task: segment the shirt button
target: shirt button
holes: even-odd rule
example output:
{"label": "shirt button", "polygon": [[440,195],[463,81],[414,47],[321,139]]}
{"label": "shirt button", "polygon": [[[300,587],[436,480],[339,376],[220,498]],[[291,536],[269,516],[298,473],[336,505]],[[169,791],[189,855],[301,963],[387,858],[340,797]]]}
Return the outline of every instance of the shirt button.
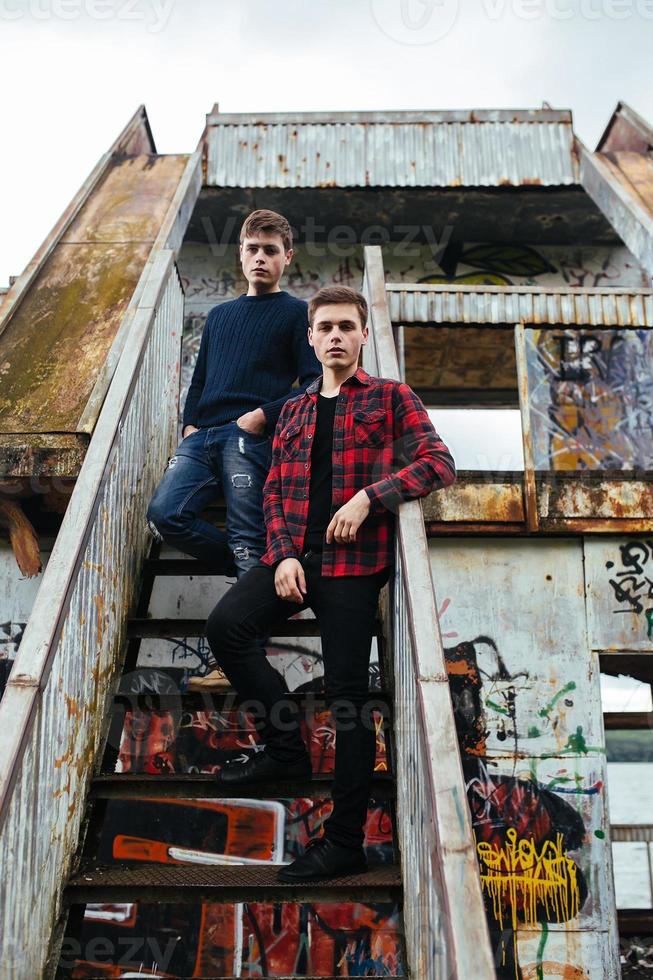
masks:
{"label": "shirt button", "polygon": [[310,433],[308,436],[309,441],[312,437],[312,436]]}
{"label": "shirt button", "polygon": [[305,469],[308,469],[308,463],[303,464],[305,465]]}

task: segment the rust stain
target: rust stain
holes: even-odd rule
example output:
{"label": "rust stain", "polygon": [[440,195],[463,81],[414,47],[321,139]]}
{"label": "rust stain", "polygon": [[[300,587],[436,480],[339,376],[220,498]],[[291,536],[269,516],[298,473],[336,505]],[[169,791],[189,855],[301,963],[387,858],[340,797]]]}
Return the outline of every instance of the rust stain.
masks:
{"label": "rust stain", "polygon": [[523,980],[538,980],[539,977],[546,976],[556,977],[560,980],[590,980],[588,974],[581,968],[568,963],[563,963],[555,961],[545,960],[541,964],[529,965],[521,968]]}
{"label": "rust stain", "polygon": [[67,710],[68,717],[74,717],[78,718],[81,717],[82,712],[76,700],[65,693],[64,698]]}
{"label": "rust stain", "polygon": [[104,597],[100,594],[96,594],[93,599],[96,606],[97,614],[97,627],[96,636],[98,647],[102,646],[104,631]]}
{"label": "rust stain", "polygon": [[38,537],[31,523],[25,515],[19,502],[15,500],[10,500],[0,496],[0,525],[7,530],[14,557],[21,573],[29,578],[35,577],[41,572],[42,567]]}

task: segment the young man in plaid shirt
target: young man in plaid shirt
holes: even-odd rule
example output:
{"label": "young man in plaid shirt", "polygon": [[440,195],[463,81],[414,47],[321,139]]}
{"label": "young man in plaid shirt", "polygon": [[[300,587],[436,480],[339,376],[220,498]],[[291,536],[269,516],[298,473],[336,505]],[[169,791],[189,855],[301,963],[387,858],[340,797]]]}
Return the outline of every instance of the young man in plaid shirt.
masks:
{"label": "young man in plaid shirt", "polygon": [[268,662],[258,640],[269,634],[272,625],[306,607],[312,608],[320,626],[327,702],[337,731],[332,813],[325,824],[323,836],[309,843],[306,854],[279,872],[282,881],[302,881],[365,870],[363,838],[375,756],[376,736],[368,685],[369,660],[380,589],[388,579],[394,556],[394,514],[402,502],[423,496],[456,480],[453,458],[437,434],[420,399],[406,384],[370,376],[358,366],[360,351],[368,337],[366,300],[352,288],[335,286],[321,289],[309,303],[309,341],[322,365],[324,374],[283,406],[274,437],[271,469],[263,492],[268,545],[260,563],[244,575],[219,602],[208,619],[206,634],[215,658],[240,695],[260,703],[263,713],[262,741],[266,748],[244,762],[232,762],[219,772],[219,782],[237,789],[242,784],[265,780],[310,777],[310,759],[300,735],[297,706],[290,700],[283,676]]}

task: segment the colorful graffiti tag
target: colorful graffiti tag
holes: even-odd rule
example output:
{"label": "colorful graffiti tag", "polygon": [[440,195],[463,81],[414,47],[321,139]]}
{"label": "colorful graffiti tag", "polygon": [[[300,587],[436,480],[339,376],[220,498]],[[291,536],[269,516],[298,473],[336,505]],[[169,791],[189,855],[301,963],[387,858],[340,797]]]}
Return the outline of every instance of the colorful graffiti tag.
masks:
{"label": "colorful graffiti tag", "polygon": [[154,905],[88,906],[80,939],[65,939],[60,964],[76,980],[132,976],[185,977],[235,976],[240,977],[400,976],[406,974],[398,907],[386,904],[377,905],[320,903],[250,904],[220,905],[207,903],[200,905]]}
{"label": "colorful graffiti tag", "polygon": [[[214,905],[207,903],[174,907],[139,905],[123,906],[87,906],[80,936],[70,936],[64,950],[74,977],[123,976],[119,969],[156,969],[159,977],[200,977],[209,975],[262,976],[364,976],[373,973],[402,975],[404,971],[400,911],[394,906],[347,903],[310,905],[288,904]],[[235,800],[145,798],[107,801],[95,855],[102,864],[151,862],[169,864],[279,863],[291,861],[304,852],[308,840],[319,834],[332,808],[329,799]],[[250,712],[233,709],[197,711],[179,709],[159,710],[138,706],[151,694],[174,696],[182,671],[140,669],[123,679],[122,698],[127,701],[115,768],[116,772],[158,774],[217,772],[227,760],[252,754],[258,746],[257,718]],[[310,749],[314,773],[329,774],[334,770],[335,734],[330,714],[309,698],[302,715],[303,735]],[[371,800],[365,828],[365,851],[377,864],[395,860],[392,817],[389,802]],[[377,715],[377,772],[388,771],[381,711]],[[99,947],[107,954],[103,963],[94,954]]]}
{"label": "colorful graffiti tag", "polygon": [[601,737],[598,674],[587,667],[593,660],[584,630],[583,549],[581,541],[522,543],[508,541],[440,539],[430,541],[445,656],[490,933],[500,980],[613,976],[617,951],[605,917],[612,900],[609,876],[610,856],[606,843],[605,755]]}
{"label": "colorful graffiti tag", "polygon": [[[588,894],[583,872],[568,852],[581,847],[585,832],[582,818],[574,808],[537,780],[497,774],[486,756],[488,725],[484,705],[499,715],[501,738],[511,737],[518,752],[518,729],[516,714],[517,689],[494,641],[486,636],[445,649],[445,654],[472,819],[491,935],[499,953],[498,978],[522,978],[517,953],[518,928],[571,920],[577,916]],[[477,654],[477,647],[489,648],[496,656],[497,668],[493,675],[480,671]],[[541,712],[546,718],[564,692]],[[497,695],[497,681],[503,685],[502,696]],[[504,718],[510,726],[506,732]]]}
{"label": "colorful graffiti tag", "polygon": [[647,470],[653,468],[653,330],[575,330],[529,329],[526,333],[530,406],[535,468],[543,470]]}

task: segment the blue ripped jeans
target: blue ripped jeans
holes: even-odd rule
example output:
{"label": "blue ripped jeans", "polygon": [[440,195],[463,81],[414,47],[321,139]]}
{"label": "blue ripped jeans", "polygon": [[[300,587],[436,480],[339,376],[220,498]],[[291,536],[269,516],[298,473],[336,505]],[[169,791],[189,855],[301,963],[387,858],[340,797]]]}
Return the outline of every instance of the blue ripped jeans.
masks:
{"label": "blue ripped jeans", "polygon": [[[231,422],[220,426],[202,429],[184,438],[179,445],[154,493],[147,510],[147,519],[151,530],[168,544],[187,554],[209,563],[224,574],[233,574],[234,568],[238,577],[255,565],[265,550],[266,534],[262,511],[262,489],[268,474],[271,458],[271,439],[265,435],[252,435]],[[222,493],[226,504],[226,532],[201,518],[202,511]]]}

